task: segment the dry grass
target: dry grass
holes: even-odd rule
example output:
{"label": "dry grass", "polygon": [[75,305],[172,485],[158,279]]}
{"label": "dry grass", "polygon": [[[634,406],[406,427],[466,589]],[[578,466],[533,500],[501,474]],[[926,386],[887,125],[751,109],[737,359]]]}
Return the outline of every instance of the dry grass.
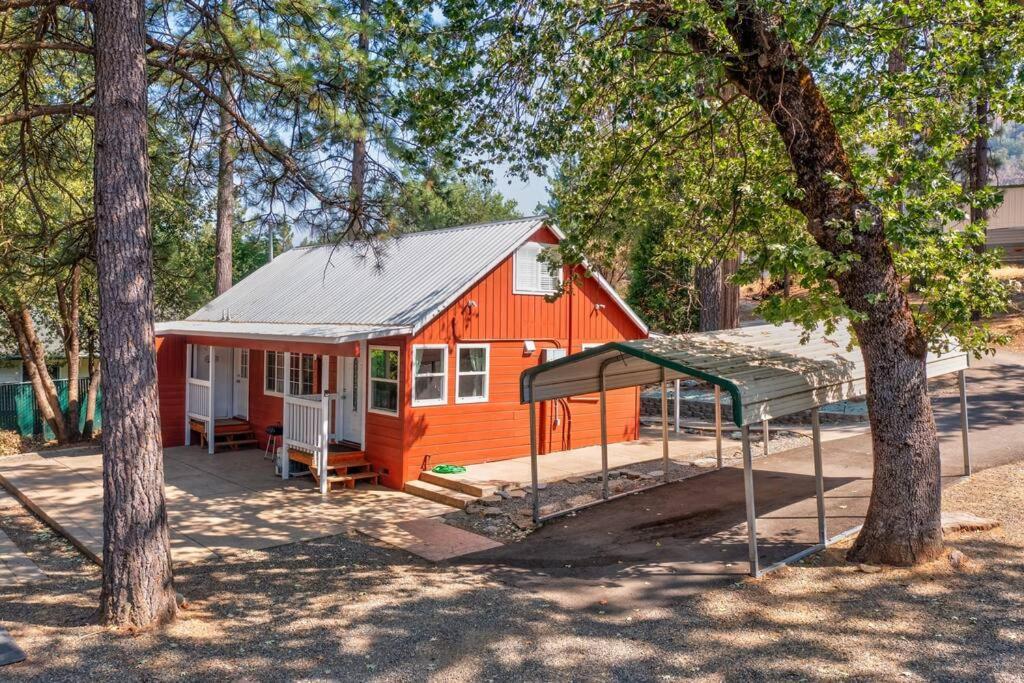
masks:
{"label": "dry grass", "polygon": [[16,431],[3,430],[0,433],[0,456],[14,455],[23,452],[25,441]]}
{"label": "dry grass", "polygon": [[1024,266],[1006,264],[992,271],[993,276],[998,280],[1006,281],[1011,280],[1024,280]]}
{"label": "dry grass", "polygon": [[599,609],[565,610],[476,568],[429,565],[359,537],[338,537],[257,553],[230,561],[181,567],[178,585],[193,603],[175,624],[160,631],[126,638],[94,625],[99,580],[96,568],[73,560],[37,521],[21,512],[0,509],[0,526],[51,575],[42,585],[0,588],[0,620],[31,656],[28,662],[4,669],[3,677],[16,680],[438,680],[649,680],[694,678],[713,681],[750,680],[1024,680],[1020,665],[1024,637],[1024,463],[984,471],[944,492],[945,507],[1002,519],[1004,529],[947,539],[971,559],[966,570],[955,570],[944,560],[913,569],[887,569],[877,574],[863,574],[842,560],[842,548],[762,579],[694,595],[656,596],[657,605],[641,610],[611,604]]}

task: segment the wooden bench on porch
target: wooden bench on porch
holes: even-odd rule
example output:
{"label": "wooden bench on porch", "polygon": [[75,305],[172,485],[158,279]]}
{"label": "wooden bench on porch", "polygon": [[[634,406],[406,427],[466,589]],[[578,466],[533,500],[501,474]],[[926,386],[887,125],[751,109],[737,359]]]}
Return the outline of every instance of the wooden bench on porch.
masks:
{"label": "wooden bench on porch", "polygon": [[[215,453],[220,448],[234,449],[255,447],[258,443],[252,428],[248,421],[236,418],[219,418],[215,420],[213,449]],[[189,422],[190,430],[199,434],[201,447],[207,447],[208,441],[208,421],[191,418]]]}

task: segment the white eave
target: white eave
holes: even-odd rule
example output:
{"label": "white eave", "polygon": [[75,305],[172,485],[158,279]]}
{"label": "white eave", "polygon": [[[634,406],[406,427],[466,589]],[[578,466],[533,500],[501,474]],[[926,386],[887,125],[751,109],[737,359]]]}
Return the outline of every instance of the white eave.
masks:
{"label": "white eave", "polygon": [[156,335],[178,335],[205,336],[275,342],[300,342],[330,344],[338,344],[383,337],[408,334],[412,330],[407,326],[390,326],[343,324],[313,324],[184,320],[156,324]]}

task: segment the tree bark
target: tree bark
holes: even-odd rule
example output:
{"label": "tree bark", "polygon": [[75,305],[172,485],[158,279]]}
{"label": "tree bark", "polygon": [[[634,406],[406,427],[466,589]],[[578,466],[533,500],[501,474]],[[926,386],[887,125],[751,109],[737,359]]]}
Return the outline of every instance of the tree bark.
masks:
{"label": "tree bark", "polygon": [[101,374],[96,362],[94,336],[90,330],[88,337],[88,370],[89,384],[86,402],[86,414],[82,432],[82,437],[87,440],[91,440],[94,436],[96,408],[101,379]]}
{"label": "tree bark", "polygon": [[80,428],[79,366],[81,351],[80,328],[81,265],[76,263],[72,267],[67,282],[57,284],[57,296],[65,356],[68,369],[68,398],[64,416],[66,435],[69,441],[78,440],[81,435]]}
{"label": "tree bark", "polygon": [[722,284],[721,289],[721,316],[719,329],[733,329],[739,327],[739,309],[740,287],[732,283],[731,278],[737,271],[740,259],[734,257],[723,260],[721,271]]}
{"label": "tree bark", "polygon": [[[366,139],[367,117],[365,98],[367,98],[365,61],[361,61],[357,68],[357,86],[354,90],[356,99],[355,109],[359,127],[353,136],[350,194],[351,201],[350,214],[349,238],[356,238],[364,232],[366,227],[365,185],[366,181],[367,157]],[[357,40],[357,54],[359,60],[370,60],[368,24],[370,20],[370,0],[360,0],[360,20],[362,25]]]}
{"label": "tree bark", "polygon": [[65,443],[67,438],[63,416],[56,387],[47,368],[45,350],[36,333],[30,310],[23,305],[16,306],[0,303],[1,308],[16,339],[24,367],[28,375],[37,407],[43,420],[47,423],[59,443]]}
{"label": "tree bark", "polygon": [[[235,158],[234,139],[234,122],[229,112],[221,106],[219,116],[218,159],[218,174],[216,216],[215,294],[219,295],[229,290],[233,283],[233,215],[235,206],[234,187],[234,162]],[[224,101],[233,102],[230,77],[226,70],[221,71],[220,96]],[[224,0],[224,13],[230,12],[231,7],[230,0]]]}
{"label": "tree bark", "polygon": [[720,260],[716,260],[712,264],[700,265],[695,268],[695,283],[697,287],[700,307],[699,316],[699,331],[703,332],[721,329],[723,284],[722,277],[722,264]]}
{"label": "tree bark", "polygon": [[100,602],[102,623],[140,629],[168,621],[177,614],[170,556],[157,397],[153,302],[151,236],[149,218],[149,175],[144,14],[144,0],[95,3],[96,86],[95,105],[95,198],[96,244],[100,308],[100,360],[104,386],[103,472],[104,508],[103,575]]}
{"label": "tree bark", "polygon": [[[935,558],[942,552],[939,448],[925,374],[927,343],[916,326],[885,238],[881,214],[859,188],[830,111],[808,67],[791,43],[780,38],[774,17],[754,0],[740,0],[728,7],[719,0],[706,0],[710,7],[721,14],[736,50],[724,51],[710,29],[689,29],[686,36],[694,50],[721,60],[727,77],[766,113],[781,136],[803,196],[798,207],[808,219],[808,230],[821,248],[836,256],[853,251],[858,257],[847,271],[832,274],[843,302],[865,317],[853,325],[866,365],[868,405],[874,452],[874,478],[870,504],[863,527],[848,556],[851,560],[878,564],[907,565]],[[678,21],[672,5],[666,4],[652,18],[671,23]],[[854,226],[852,243],[840,237],[841,226]]]}

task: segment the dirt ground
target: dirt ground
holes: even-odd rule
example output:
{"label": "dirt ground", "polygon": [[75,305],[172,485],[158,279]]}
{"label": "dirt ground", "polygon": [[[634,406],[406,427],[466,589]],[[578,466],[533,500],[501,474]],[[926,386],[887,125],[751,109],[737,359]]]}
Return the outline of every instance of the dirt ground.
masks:
{"label": "dirt ground", "polygon": [[229,562],[179,567],[177,584],[192,603],[175,624],[156,632],[124,636],[94,625],[100,572],[19,507],[0,509],[0,526],[50,577],[36,586],[0,588],[0,622],[30,656],[26,662],[0,669],[0,678],[11,680],[447,680],[655,680],[690,678],[705,680],[827,679],[916,680],[954,679],[1024,681],[1024,463],[1018,463],[986,470],[944,492],[944,507],[1002,519],[1002,529],[948,538],[948,544],[970,558],[963,569],[954,569],[946,559],[913,570],[891,569],[868,575],[843,562],[840,548],[758,581],[749,580],[682,599],[658,609],[632,611],[610,604],[577,611],[562,610],[528,592],[512,589],[485,572],[427,564],[358,536],[341,536],[260,552]]}

